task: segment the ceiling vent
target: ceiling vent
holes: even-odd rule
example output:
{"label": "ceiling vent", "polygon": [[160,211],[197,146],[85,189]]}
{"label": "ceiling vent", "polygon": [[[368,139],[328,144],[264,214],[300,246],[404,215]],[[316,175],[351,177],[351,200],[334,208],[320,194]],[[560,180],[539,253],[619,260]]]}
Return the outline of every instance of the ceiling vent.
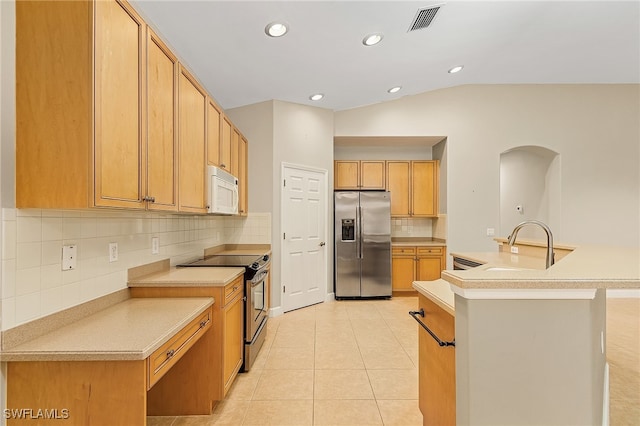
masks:
{"label": "ceiling vent", "polygon": [[445,4],[439,4],[419,9],[408,31],[409,32],[426,28],[432,23],[437,14],[440,9]]}

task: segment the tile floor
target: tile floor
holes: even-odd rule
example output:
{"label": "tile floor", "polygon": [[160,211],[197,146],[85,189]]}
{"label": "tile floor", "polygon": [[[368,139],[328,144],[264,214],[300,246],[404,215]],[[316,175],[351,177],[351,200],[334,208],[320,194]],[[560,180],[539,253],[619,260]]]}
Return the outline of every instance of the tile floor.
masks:
{"label": "tile floor", "polygon": [[[406,312],[417,307],[417,297],[397,298],[386,301],[344,301],[323,303],[269,319],[265,345],[251,371],[239,375],[225,400],[221,401],[210,416],[148,417],[148,426],[211,425],[349,425],[384,425],[421,426],[423,421],[418,406],[417,364],[418,360],[417,325]],[[608,311],[607,332],[608,355],[611,371],[611,425],[640,426],[640,299],[609,299],[607,307]]]}

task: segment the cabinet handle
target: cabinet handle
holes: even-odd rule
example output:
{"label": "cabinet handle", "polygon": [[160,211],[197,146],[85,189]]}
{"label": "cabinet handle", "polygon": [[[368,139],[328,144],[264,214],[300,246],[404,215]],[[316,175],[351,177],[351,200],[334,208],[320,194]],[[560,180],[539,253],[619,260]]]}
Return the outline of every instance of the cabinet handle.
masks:
{"label": "cabinet handle", "polygon": [[146,196],[143,198],[143,201],[153,202],[151,203],[155,202],[155,197],[152,197]]}
{"label": "cabinet handle", "polygon": [[226,165],[222,163],[221,165],[220,163],[220,167],[222,168],[225,168],[226,170]]}
{"label": "cabinet handle", "polygon": [[204,328],[206,326],[207,322],[208,321],[201,321],[200,324],[200,328]]}
{"label": "cabinet handle", "polygon": [[166,356],[168,358],[170,358],[174,356],[175,352],[175,350],[174,349],[170,349],[172,350],[167,351]]}
{"label": "cabinet handle", "polygon": [[409,311],[409,315],[411,315],[431,336],[437,342],[439,346],[443,347],[447,346],[451,346],[455,347],[455,339],[450,342],[446,341],[442,341],[435,333],[428,328],[426,324],[424,324],[421,320],[416,317],[418,316],[425,317],[424,310],[422,308],[418,311]]}

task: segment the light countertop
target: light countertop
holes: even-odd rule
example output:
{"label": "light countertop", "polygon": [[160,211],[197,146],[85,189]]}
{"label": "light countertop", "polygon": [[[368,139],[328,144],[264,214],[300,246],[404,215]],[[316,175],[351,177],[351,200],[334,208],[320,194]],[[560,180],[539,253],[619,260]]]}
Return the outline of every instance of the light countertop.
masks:
{"label": "light countertop", "polygon": [[455,296],[448,282],[442,279],[431,281],[414,281],[412,285],[414,289],[418,291],[422,295],[426,297],[447,312],[453,316],[455,316]]}
{"label": "light countertop", "polygon": [[396,246],[400,247],[401,246],[446,246],[446,241],[439,239],[427,237],[393,237],[391,241],[392,247]]}
{"label": "light countertop", "polygon": [[156,272],[129,280],[128,287],[146,287],[169,286],[177,287],[212,286],[225,286],[244,273],[245,269],[241,267],[172,267],[166,270]]}
{"label": "light countertop", "polygon": [[[444,270],[441,277],[459,289],[543,289],[547,290],[570,289],[640,289],[640,249],[634,248],[595,246],[579,246],[548,269],[544,269],[544,259],[536,261],[524,256],[507,253],[457,253],[458,256],[478,261],[485,265],[467,270]],[[486,270],[493,267],[518,268],[510,270]]]}
{"label": "light countertop", "polygon": [[12,348],[3,350],[0,354],[0,360],[5,361],[107,361],[144,360],[176,333],[211,306],[214,302],[214,298],[131,298],[42,336]]}

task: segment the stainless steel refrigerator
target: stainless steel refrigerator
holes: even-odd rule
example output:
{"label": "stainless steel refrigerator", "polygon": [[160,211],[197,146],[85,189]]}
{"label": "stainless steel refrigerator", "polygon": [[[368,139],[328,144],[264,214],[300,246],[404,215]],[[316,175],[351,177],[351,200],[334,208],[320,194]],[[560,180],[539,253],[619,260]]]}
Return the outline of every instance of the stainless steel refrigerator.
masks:
{"label": "stainless steel refrigerator", "polygon": [[335,299],[350,298],[390,297],[392,293],[391,280],[391,230],[390,207],[390,192],[380,191],[342,191],[334,193],[335,247],[334,251]]}

